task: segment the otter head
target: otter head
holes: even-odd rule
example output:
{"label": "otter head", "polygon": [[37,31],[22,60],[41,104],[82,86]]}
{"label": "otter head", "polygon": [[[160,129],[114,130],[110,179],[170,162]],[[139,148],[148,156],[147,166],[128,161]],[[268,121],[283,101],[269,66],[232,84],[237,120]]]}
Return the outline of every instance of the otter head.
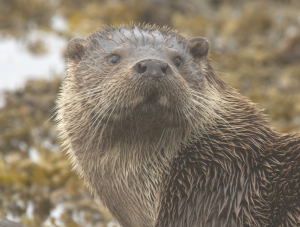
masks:
{"label": "otter head", "polygon": [[119,140],[132,138],[157,142],[162,137],[163,133],[167,131],[180,137],[185,136],[194,130],[198,130],[211,120],[217,102],[214,93],[215,88],[210,81],[213,76],[207,57],[209,45],[206,39],[200,37],[194,38],[188,38],[166,28],[159,28],[151,26],[122,26],[118,28],[108,27],[92,34],[86,39],[73,39],[68,43],[69,70],[62,93],[67,93],[68,99],[62,97],[62,104],[60,108],[64,115],[63,120],[71,122],[66,124],[68,134],[77,133],[80,125],[81,137],[87,140],[97,140],[101,145],[100,138],[110,143]]}

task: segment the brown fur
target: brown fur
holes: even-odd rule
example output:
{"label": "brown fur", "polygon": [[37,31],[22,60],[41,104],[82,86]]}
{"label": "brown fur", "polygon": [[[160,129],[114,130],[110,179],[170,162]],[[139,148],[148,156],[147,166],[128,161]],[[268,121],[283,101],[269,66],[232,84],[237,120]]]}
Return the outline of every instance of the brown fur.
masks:
{"label": "brown fur", "polygon": [[[300,135],[281,134],[269,127],[268,121],[260,109],[215,75],[207,57],[208,43],[202,38],[191,39],[167,28],[160,28],[153,26],[133,26],[122,26],[118,28],[108,27],[92,34],[86,39],[77,39],[70,41],[68,48],[69,60],[68,73],[57,102],[57,114],[58,128],[68,147],[70,156],[76,169],[84,178],[91,191],[97,195],[108,208],[123,227],[148,227],[249,226],[300,226],[300,189],[299,185],[300,157]],[[140,60],[154,59],[168,64],[172,74],[157,81],[144,77],[134,71],[134,67]],[[118,54],[121,60],[115,65],[110,65],[108,60],[112,54]],[[177,55],[184,59],[182,66],[178,69],[172,61]]]}

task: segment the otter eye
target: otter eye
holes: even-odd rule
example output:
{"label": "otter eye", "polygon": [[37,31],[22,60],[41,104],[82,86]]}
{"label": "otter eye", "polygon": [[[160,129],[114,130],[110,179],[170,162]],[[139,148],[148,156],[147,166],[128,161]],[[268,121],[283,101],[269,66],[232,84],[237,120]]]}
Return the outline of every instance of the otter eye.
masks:
{"label": "otter eye", "polygon": [[113,65],[117,64],[120,60],[121,57],[118,55],[115,54],[113,55],[110,57],[109,56],[108,62],[112,65]]}
{"label": "otter eye", "polygon": [[177,57],[174,58],[173,61],[177,68],[178,66],[178,68],[181,67],[182,63],[182,62],[181,58],[177,56]]}

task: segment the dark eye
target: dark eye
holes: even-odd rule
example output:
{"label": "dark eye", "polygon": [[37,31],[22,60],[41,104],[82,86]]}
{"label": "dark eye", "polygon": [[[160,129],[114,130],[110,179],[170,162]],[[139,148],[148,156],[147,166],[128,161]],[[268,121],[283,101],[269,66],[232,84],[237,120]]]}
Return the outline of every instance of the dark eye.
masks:
{"label": "dark eye", "polygon": [[173,61],[177,68],[178,66],[178,68],[181,67],[182,63],[182,62],[181,58],[177,56],[177,57],[174,58]]}
{"label": "dark eye", "polygon": [[115,54],[113,55],[110,57],[109,56],[108,62],[112,65],[113,65],[117,64],[120,60],[121,57],[118,55]]}

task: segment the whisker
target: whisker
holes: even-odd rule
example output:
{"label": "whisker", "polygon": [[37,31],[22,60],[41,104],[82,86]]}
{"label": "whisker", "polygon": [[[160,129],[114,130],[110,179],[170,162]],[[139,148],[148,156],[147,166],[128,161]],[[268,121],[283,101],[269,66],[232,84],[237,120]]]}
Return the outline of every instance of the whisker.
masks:
{"label": "whisker", "polygon": [[[102,137],[102,135],[106,127],[113,112],[117,105],[117,102],[109,115],[108,119],[107,120],[105,125],[104,123],[104,127],[103,125],[100,135],[100,138],[99,138],[97,146],[99,146],[100,141]],[[111,137],[110,139],[110,147],[111,145]]]}
{"label": "whisker", "polygon": [[[108,100],[103,99],[105,100],[100,101],[102,102],[97,103],[97,105],[95,105],[95,107],[91,110],[90,111],[90,116],[92,114],[94,110],[102,104]],[[96,114],[90,119],[93,120],[96,115]],[[97,99],[99,99],[103,96],[101,96]]]}
{"label": "whisker", "polygon": [[182,104],[184,107],[183,109],[182,107],[182,111],[189,123],[191,128],[194,130],[194,131],[196,135],[197,131],[189,116],[189,114],[191,114],[189,110],[189,107],[182,99],[180,100]]}
{"label": "whisker", "polygon": [[44,124],[45,125],[53,118],[57,115],[56,113],[52,115]]}
{"label": "whisker", "polygon": [[[235,129],[229,124],[227,120],[226,120],[215,112],[208,108],[204,105],[197,101],[193,99],[192,98],[193,102],[196,102],[196,104],[200,105],[208,111],[213,115],[223,122],[237,133]],[[196,95],[192,94],[194,96],[198,98],[208,102],[208,103],[212,103],[211,102],[207,100],[202,97],[200,97]]]}
{"label": "whisker", "polygon": [[[204,125],[200,123],[194,115],[190,112],[190,114],[198,124],[199,125]],[[207,136],[208,136],[209,140],[212,142],[210,137],[206,131],[205,127],[202,127],[202,128]],[[202,115],[202,117],[206,120],[205,116],[199,112],[200,115]],[[193,107],[192,104],[191,106]]]}
{"label": "whisker", "polygon": [[89,90],[77,93],[77,94],[69,99],[70,100],[78,99],[75,101],[78,101],[88,97],[88,96],[100,91],[102,91],[104,86],[110,85],[111,84],[115,84],[111,81],[106,83],[101,85],[102,86],[98,86],[95,88],[89,89]]}
{"label": "whisker", "polygon": [[[93,91],[92,94],[87,94],[83,97],[75,101],[79,101],[85,99],[87,99],[92,96],[89,96],[93,94],[93,96],[95,92],[101,91],[104,85],[108,85],[106,84],[105,84],[103,85],[100,87],[99,86],[99,90]],[[96,96],[97,97],[93,99],[88,101],[89,102],[87,102],[82,106],[81,107],[81,108],[87,105],[88,104],[89,104],[98,99],[102,97],[102,94],[100,94]],[[73,103],[69,103],[66,107],[71,104]],[[71,98],[71,99],[75,99],[73,98],[75,97]]]}
{"label": "whisker", "polygon": [[[96,130],[97,132],[99,126],[105,115],[109,109],[110,105],[108,105],[103,111],[102,108],[100,112],[105,112],[100,120],[93,131],[89,141],[88,142],[86,147],[88,147],[85,149],[88,149],[89,146],[96,133]],[[91,128],[99,118],[101,115],[101,113],[98,113],[98,116],[94,122],[93,121]],[[101,139],[100,137],[99,139]]]}
{"label": "whisker", "polygon": [[[227,141],[228,145],[229,143],[229,142],[227,138],[221,131],[214,123],[213,121],[208,118],[206,118],[205,117],[195,106],[192,106],[192,108],[205,118],[205,119],[206,120],[207,120],[218,130]],[[192,101],[194,101],[193,99]]]}
{"label": "whisker", "polygon": [[[84,94],[81,96],[75,96],[71,98],[67,101],[70,103],[63,107],[65,108],[69,107],[71,105],[75,103],[70,101],[73,101],[78,102],[82,100],[87,99],[93,95],[95,95],[93,94],[102,90],[101,86],[100,88],[96,88],[100,90],[98,90],[88,93],[90,91],[88,91]],[[77,99],[78,98],[80,99]]]}
{"label": "whisker", "polygon": [[214,97],[210,96],[204,94],[194,90],[190,88],[191,89],[188,89],[189,92],[203,96],[204,96],[210,99],[218,101],[220,101]]}

